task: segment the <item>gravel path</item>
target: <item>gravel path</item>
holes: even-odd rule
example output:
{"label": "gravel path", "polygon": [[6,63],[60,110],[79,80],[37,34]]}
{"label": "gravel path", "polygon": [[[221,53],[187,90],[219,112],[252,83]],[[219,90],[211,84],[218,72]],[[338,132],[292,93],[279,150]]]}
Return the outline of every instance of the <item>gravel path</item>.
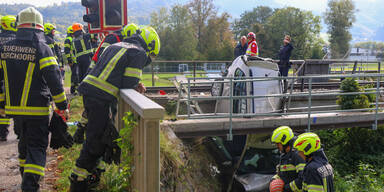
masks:
{"label": "gravel path", "polygon": [[[14,133],[13,128],[13,124],[9,129],[10,133],[6,142],[0,142],[0,192],[20,192],[21,177],[19,172],[18,159],[18,154],[17,145],[18,141]],[[54,184],[56,180],[55,172],[57,165],[57,156],[55,151],[51,149],[47,149],[47,163],[45,171],[45,175],[44,180],[40,181],[41,188],[41,192],[54,191]]]}

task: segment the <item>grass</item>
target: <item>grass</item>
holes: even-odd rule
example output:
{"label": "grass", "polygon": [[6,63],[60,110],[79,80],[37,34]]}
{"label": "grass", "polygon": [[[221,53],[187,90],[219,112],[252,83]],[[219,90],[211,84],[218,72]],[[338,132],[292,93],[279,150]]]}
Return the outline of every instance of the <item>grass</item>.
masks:
{"label": "grass", "polygon": [[[56,181],[57,191],[61,192],[65,192],[68,191],[70,184],[68,177],[72,172],[72,170],[75,166],[75,162],[79,155],[81,149],[81,145],[77,144],[73,144],[72,148],[67,149],[65,148],[60,148],[59,150],[58,163],[58,167],[60,174],[60,178]],[[76,96],[70,101],[71,107],[70,105],[71,116],[69,120],[70,121],[79,121],[81,117],[81,114],[83,110],[82,97],[78,96]],[[69,132],[73,135],[77,127],[75,126],[70,126],[69,128]]]}

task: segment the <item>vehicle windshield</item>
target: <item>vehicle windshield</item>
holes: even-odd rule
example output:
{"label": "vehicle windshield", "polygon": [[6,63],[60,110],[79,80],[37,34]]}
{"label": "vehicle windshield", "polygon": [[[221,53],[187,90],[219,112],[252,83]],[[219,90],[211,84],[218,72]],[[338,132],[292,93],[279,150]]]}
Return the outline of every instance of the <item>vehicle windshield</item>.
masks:
{"label": "vehicle windshield", "polygon": [[276,166],[279,162],[280,156],[279,151],[276,149],[261,149],[250,147],[246,152],[239,168],[238,171],[239,174],[251,173],[270,174],[274,174],[276,170]]}

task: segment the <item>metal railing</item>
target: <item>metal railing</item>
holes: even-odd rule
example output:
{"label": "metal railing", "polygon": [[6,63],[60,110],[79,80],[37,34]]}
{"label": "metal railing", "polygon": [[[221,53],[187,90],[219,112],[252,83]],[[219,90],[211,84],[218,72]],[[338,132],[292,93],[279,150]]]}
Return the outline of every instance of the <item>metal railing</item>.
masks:
{"label": "metal railing", "polygon": [[[178,118],[198,119],[217,118],[229,118],[230,124],[228,138],[232,139],[232,118],[271,116],[297,115],[307,114],[308,122],[307,127],[307,131],[310,131],[311,127],[311,116],[315,114],[328,113],[351,112],[361,112],[365,111],[372,112],[375,116],[372,126],[373,129],[377,129],[378,112],[384,109],[382,105],[384,104],[379,102],[380,94],[384,93],[384,89],[380,84],[380,80],[384,75],[384,74],[349,74],[345,75],[330,75],[308,76],[275,77],[250,77],[246,78],[234,77],[212,78],[188,78],[186,83],[180,83],[180,90],[182,86],[186,86],[188,90],[188,94],[186,98],[179,97],[178,103],[187,102],[187,114],[177,114]],[[300,112],[291,112],[288,105],[282,110],[278,110],[262,113],[233,113],[233,101],[240,99],[271,98],[269,97],[279,97],[281,100],[294,97],[307,97],[308,100],[308,104],[304,111]],[[257,83],[255,82],[277,80],[281,81],[285,79],[287,81],[292,80],[292,82],[304,79],[304,80],[308,81],[308,90],[301,92],[293,92],[292,90],[293,82],[291,85],[291,91],[288,93],[275,94],[259,95],[233,96],[234,83],[241,82],[250,82]],[[333,96],[354,95],[358,95],[360,94],[375,94],[376,100],[372,103],[371,103],[369,108],[359,109],[349,109],[343,110],[339,109],[335,110],[320,110],[312,111],[312,101],[314,96]],[[366,89],[367,92],[358,92],[326,91],[317,92],[312,89],[312,84],[314,79],[319,78],[340,79],[349,78],[364,79],[368,77],[375,80],[371,81],[375,88]],[[190,106],[192,101],[206,101],[211,100],[217,101],[220,100],[230,100],[229,113],[217,113],[191,114]],[[230,84],[230,91],[228,96],[209,96],[191,95],[190,89],[192,83],[197,85],[202,84],[213,83],[213,79],[215,83]]]}

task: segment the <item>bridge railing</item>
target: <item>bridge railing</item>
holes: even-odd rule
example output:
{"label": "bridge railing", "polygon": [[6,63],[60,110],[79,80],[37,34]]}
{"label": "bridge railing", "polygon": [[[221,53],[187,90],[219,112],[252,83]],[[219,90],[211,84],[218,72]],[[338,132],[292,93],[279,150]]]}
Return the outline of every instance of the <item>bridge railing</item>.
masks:
{"label": "bridge railing", "polygon": [[118,116],[117,114],[118,121],[116,121],[118,129],[120,129],[124,127],[122,120],[126,112],[131,111],[137,120],[137,124],[132,131],[132,138],[122,138],[125,139],[132,139],[133,147],[133,166],[134,168],[132,176],[132,191],[149,192],[160,192],[160,132],[159,123],[164,115],[164,108],[141,94],[132,89],[125,89],[120,91],[120,95],[118,111]]}
{"label": "bridge railing", "polygon": [[[327,74],[343,74],[363,72],[380,73],[384,70],[384,66],[382,65],[380,61],[375,62],[375,61],[335,60],[337,59],[328,60],[310,59],[304,60],[291,60],[292,66],[292,71],[289,75],[298,76],[312,75]],[[144,69],[144,73],[150,73],[152,76],[152,86],[156,86],[155,74],[161,74],[168,73],[178,74],[189,75],[195,78],[202,75],[209,73],[221,73],[221,70],[226,70],[223,66],[227,67],[233,62],[229,60],[217,61],[200,61],[196,60],[180,61],[154,60],[151,65]],[[182,65],[189,66],[186,68],[178,68]],[[216,69],[215,71],[211,71],[206,69]],[[273,62],[277,63],[279,60],[274,60]]]}
{"label": "bridge railing", "polygon": [[[184,86],[187,90],[188,94],[186,98],[179,98],[179,102],[187,102],[187,110],[186,114],[177,114],[178,118],[198,119],[217,118],[229,118],[230,122],[229,135],[232,135],[232,118],[241,117],[275,116],[292,115],[307,115],[308,119],[307,130],[310,130],[311,126],[311,116],[315,114],[328,113],[351,112],[371,112],[375,114],[373,121],[372,128],[376,130],[378,121],[378,113],[384,109],[383,104],[379,102],[380,94],[384,92],[384,87],[380,84],[380,80],[384,75],[384,74],[348,74],[344,75],[331,75],[309,76],[274,77],[254,77],[244,78],[236,77],[236,79],[232,77],[216,78],[194,78],[199,81],[195,81],[191,78],[188,78],[188,83],[181,83],[180,86]],[[230,90],[234,90],[234,84],[240,82],[256,82],[276,80],[282,81],[283,79],[292,80],[303,79],[308,82],[308,89],[303,92],[292,92],[292,87],[290,92],[278,94],[264,94],[240,96],[233,95],[233,91],[229,91],[229,95],[223,96],[211,96],[191,95],[190,92],[191,84],[199,84],[216,83],[229,84]],[[340,110],[342,109],[331,110],[318,108],[316,111],[313,111],[312,104],[313,97],[320,96],[331,96],[354,95],[359,95],[362,94],[375,94],[375,101],[371,103],[369,108],[359,109],[354,109]],[[372,78],[371,82],[374,88],[366,89],[367,93],[363,91],[359,92],[344,92],[331,90],[321,91],[313,91],[312,86],[314,79],[319,78],[337,79],[341,80],[350,77],[360,79]],[[233,113],[232,106],[234,100],[243,100],[259,98],[276,98],[277,96],[284,104],[285,108],[263,113],[252,113],[248,112],[240,113]],[[208,100],[230,100],[229,112],[219,113],[216,112],[199,114],[192,114],[190,109],[191,103],[198,101],[205,101]],[[308,106],[301,109],[304,111],[298,112],[294,112],[293,108],[289,108],[289,102],[292,97],[306,97],[308,102]]]}

